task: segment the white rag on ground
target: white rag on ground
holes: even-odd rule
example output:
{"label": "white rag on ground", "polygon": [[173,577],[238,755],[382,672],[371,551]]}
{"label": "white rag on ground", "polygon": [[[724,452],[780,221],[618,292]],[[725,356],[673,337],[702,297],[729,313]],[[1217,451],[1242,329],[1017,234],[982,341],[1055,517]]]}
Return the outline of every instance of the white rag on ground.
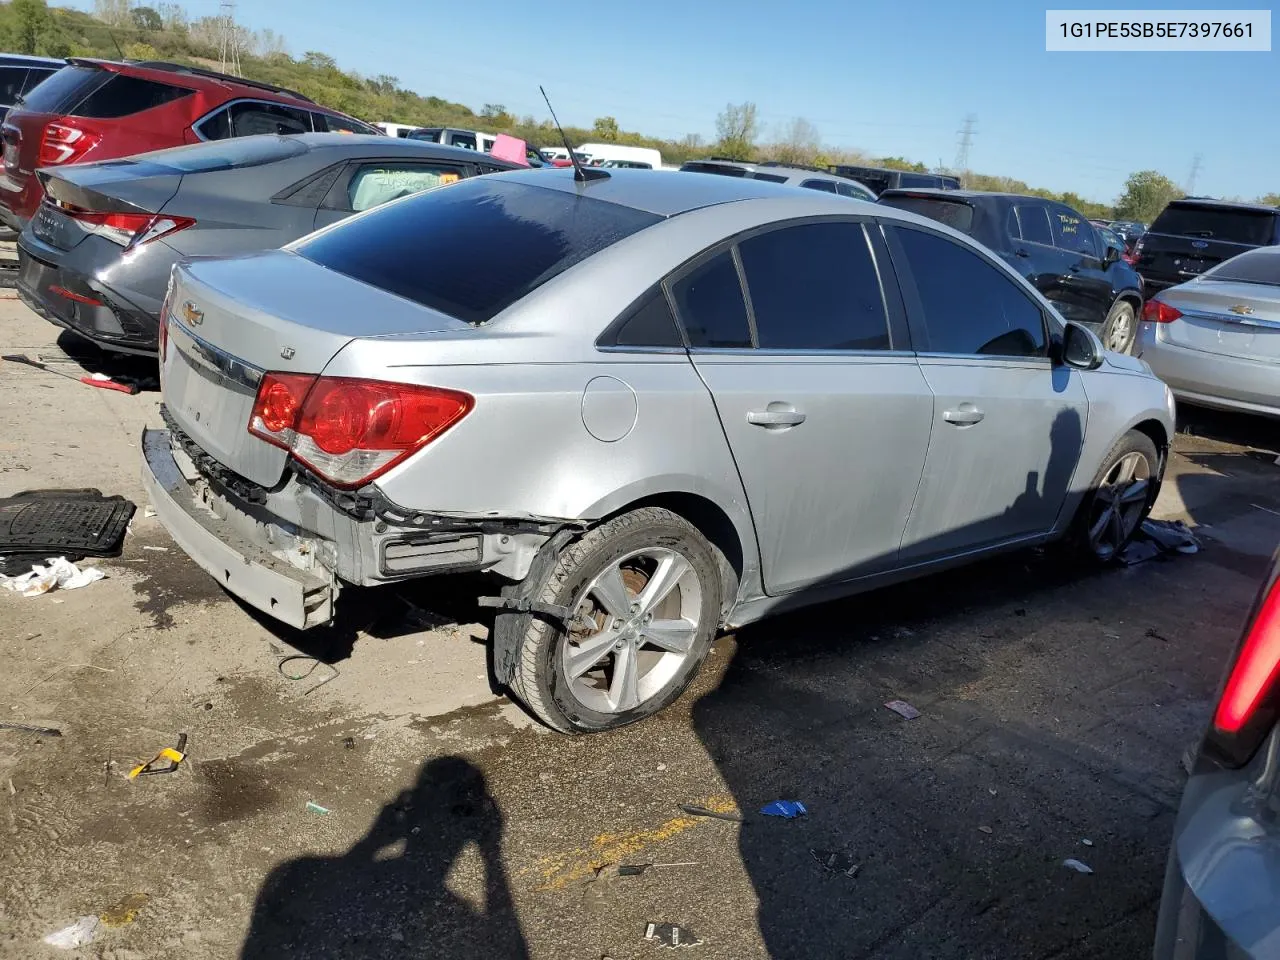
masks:
{"label": "white rag on ground", "polygon": [[64,557],[46,559],[47,566],[33,565],[30,572],[12,577],[0,575],[0,587],[20,594],[25,597],[36,597],[54,589],[71,590],[86,586],[106,576],[100,569],[88,567],[82,570]]}

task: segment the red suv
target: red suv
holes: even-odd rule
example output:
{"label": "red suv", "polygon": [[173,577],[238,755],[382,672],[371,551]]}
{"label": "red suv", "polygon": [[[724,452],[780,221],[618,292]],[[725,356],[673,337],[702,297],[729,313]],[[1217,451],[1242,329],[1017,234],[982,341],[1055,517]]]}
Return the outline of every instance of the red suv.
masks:
{"label": "red suv", "polygon": [[317,131],[380,134],[376,128],[318,105],[302,95],[283,88],[191,67],[161,62],[117,62],[75,58],[25,95],[3,120],[4,172],[0,179],[0,221],[20,231],[37,211],[44,191],[34,172],[36,168],[122,157],[183,144],[254,134],[287,134]]}

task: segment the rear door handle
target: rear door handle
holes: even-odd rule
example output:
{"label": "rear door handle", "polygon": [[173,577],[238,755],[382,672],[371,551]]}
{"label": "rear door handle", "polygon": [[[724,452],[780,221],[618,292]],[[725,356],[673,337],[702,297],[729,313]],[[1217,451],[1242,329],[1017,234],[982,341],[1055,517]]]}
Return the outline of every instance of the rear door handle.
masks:
{"label": "rear door handle", "polygon": [[799,425],[805,421],[807,415],[802,412],[794,410],[764,410],[762,411],[748,411],[747,416],[748,423],[766,427],[785,427]]}
{"label": "rear door handle", "polygon": [[973,425],[982,421],[985,417],[985,412],[969,403],[961,404],[960,409],[944,411],[943,418],[950,423],[961,426]]}

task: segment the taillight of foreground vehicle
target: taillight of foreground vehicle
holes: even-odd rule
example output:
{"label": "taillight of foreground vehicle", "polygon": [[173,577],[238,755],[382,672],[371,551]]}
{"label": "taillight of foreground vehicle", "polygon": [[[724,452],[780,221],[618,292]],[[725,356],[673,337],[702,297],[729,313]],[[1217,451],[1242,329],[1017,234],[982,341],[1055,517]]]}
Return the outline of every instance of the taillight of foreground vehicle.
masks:
{"label": "taillight of foreground vehicle", "polygon": [[360,379],[270,372],[262,377],[250,419],[248,432],[289,451],[294,458],[337,487],[354,488],[371,481],[413,453],[420,450],[471,411],[475,399],[464,393],[440,388]]}
{"label": "taillight of foreground vehicle", "polygon": [[99,142],[99,135],[76,127],[72,121],[65,118],[47,124],[43,131],[36,165],[42,167],[76,162]]}
{"label": "taillight of foreground vehicle", "polygon": [[1268,579],[1260,590],[1252,609],[1205,742],[1205,751],[1220,761],[1236,767],[1246,764],[1274,725],[1280,712],[1280,567],[1280,554],[1276,556]]}
{"label": "taillight of foreground vehicle", "polygon": [[75,221],[88,231],[123,246],[127,251],[194,225],[196,221],[192,218],[143,212],[107,212],[86,210],[60,203],[57,208],[66,216]]}
{"label": "taillight of foreground vehicle", "polygon": [[1167,323],[1179,319],[1183,314],[1173,306],[1158,299],[1151,299],[1144,304],[1142,312],[1142,320],[1146,322]]}

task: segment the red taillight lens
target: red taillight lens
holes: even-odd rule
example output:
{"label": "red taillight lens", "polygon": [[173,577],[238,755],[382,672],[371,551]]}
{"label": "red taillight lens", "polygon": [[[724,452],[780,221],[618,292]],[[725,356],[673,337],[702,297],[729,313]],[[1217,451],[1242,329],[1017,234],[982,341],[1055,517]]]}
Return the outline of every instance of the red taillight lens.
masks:
{"label": "red taillight lens", "polygon": [[44,128],[37,160],[37,166],[49,166],[75,162],[82,158],[100,139],[98,135],[75,127],[64,118],[59,121],[51,122]]}
{"label": "red taillight lens", "polygon": [[291,451],[294,457],[337,486],[354,487],[372,480],[443,433],[472,409],[475,400],[468,394],[440,388],[349,378],[267,373],[261,382],[249,427],[250,432]]}
{"label": "red taillight lens", "polygon": [[65,204],[57,204],[57,208],[64,214],[91,232],[120,244],[128,250],[194,225],[196,221],[192,218],[143,212],[108,212],[87,210]]}
{"label": "red taillight lens", "polygon": [[1142,314],[1142,320],[1147,322],[1168,323],[1182,317],[1182,313],[1170,305],[1158,299],[1151,299],[1144,304]]}

